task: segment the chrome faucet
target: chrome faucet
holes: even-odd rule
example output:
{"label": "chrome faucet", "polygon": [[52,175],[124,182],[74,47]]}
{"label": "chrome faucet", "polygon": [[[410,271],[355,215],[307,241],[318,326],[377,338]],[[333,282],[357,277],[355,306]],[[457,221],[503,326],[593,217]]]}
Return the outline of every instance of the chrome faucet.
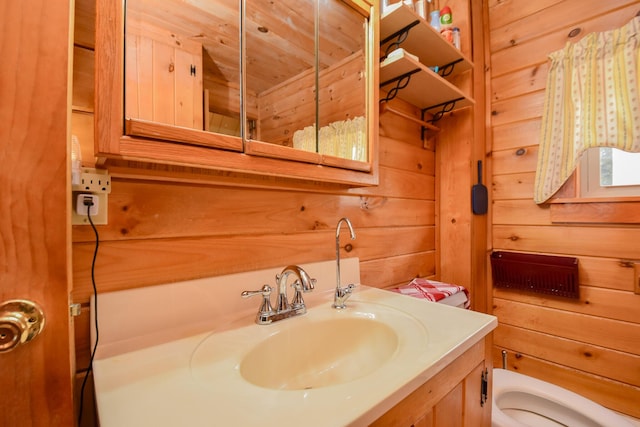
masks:
{"label": "chrome faucet", "polygon": [[353,283],[344,288],[341,287],[340,278],[341,275],[340,270],[340,227],[343,222],[347,224],[350,232],[350,236],[353,241],[356,237],[352,225],[349,219],[344,217],[338,221],[336,229],[336,287],[334,297],[334,302],[332,307],[338,309],[342,309],[346,307],[345,302],[350,296],[355,286]]}
{"label": "chrome faucet", "polygon": [[[302,294],[312,291],[315,287],[316,279],[311,278],[306,271],[296,265],[289,265],[283,269],[281,273],[276,275],[276,281],[278,289],[278,295],[276,303],[276,309],[272,309],[270,296],[272,291],[271,287],[265,284],[260,290],[254,291],[242,291],[241,297],[246,298],[261,294],[263,298],[256,317],[256,323],[261,324],[269,324],[273,322],[306,313],[306,306],[303,299]],[[295,274],[297,278],[292,285],[295,291],[294,296],[290,303],[287,298],[287,279],[290,274]]]}

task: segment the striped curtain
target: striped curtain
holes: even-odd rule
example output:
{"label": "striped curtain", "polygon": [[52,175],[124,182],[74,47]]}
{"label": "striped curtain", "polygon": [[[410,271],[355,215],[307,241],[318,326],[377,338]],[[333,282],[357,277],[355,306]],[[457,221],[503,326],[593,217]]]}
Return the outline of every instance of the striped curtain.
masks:
{"label": "striped curtain", "polygon": [[534,201],[539,204],[549,199],[573,173],[583,152],[592,147],[612,147],[631,152],[640,152],[640,17],[636,17],[623,27],[610,31],[589,34],[577,43],[567,43],[566,47],[549,55],[551,63],[548,75],[542,121],[538,159],[534,188]]}

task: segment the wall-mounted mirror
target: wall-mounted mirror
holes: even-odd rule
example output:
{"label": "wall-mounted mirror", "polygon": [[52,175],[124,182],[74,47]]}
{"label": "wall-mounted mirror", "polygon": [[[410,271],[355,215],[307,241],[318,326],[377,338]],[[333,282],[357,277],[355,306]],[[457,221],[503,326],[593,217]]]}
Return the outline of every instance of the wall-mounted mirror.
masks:
{"label": "wall-mounted mirror", "polygon": [[135,119],[241,137],[241,85],[240,3],[236,0],[223,0],[192,2],[169,0],[126,0],[125,52],[125,117]]}
{"label": "wall-mounted mirror", "polygon": [[246,59],[247,139],[353,160],[367,161],[366,93],[367,19],[350,5],[340,0],[285,0],[274,2],[259,0],[246,0],[244,31],[246,47]]}
{"label": "wall-mounted mirror", "polygon": [[[174,0],[96,0],[97,13],[96,52],[96,155],[115,160],[148,160],[181,165],[194,165],[223,170],[349,183],[377,183],[372,148],[377,145],[376,87],[377,9],[365,0]],[[331,167],[312,169],[308,163]],[[251,155],[240,157],[232,151]],[[205,151],[201,148],[223,149]]]}

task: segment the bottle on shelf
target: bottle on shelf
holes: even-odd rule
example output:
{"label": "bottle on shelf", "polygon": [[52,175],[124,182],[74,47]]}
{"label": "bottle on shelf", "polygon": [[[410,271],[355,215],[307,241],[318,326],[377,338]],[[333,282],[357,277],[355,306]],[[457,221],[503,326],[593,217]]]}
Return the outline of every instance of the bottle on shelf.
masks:
{"label": "bottle on shelf", "polygon": [[449,6],[444,6],[440,12],[440,32],[444,39],[453,44],[453,25],[452,12]]}
{"label": "bottle on shelf", "polygon": [[440,11],[436,10],[435,10],[430,13],[430,24],[436,31],[440,32],[441,28],[440,23]]}
{"label": "bottle on shelf", "polygon": [[453,45],[458,49],[460,49],[460,30],[458,27],[454,27],[452,30],[453,38]]}

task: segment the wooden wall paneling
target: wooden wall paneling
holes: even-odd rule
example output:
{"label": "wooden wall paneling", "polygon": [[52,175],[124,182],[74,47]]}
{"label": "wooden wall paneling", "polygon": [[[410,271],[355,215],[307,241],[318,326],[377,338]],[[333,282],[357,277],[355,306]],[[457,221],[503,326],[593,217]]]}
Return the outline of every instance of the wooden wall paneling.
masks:
{"label": "wooden wall paneling", "polygon": [[634,354],[637,350],[637,338],[640,334],[640,324],[603,318],[586,314],[539,306],[494,297],[494,314],[498,316],[501,323],[534,330],[544,333]]}
{"label": "wooden wall paneling", "polygon": [[408,284],[412,280],[417,277],[432,277],[435,273],[435,258],[436,254],[435,250],[427,251],[364,261],[361,260],[360,264],[361,282],[368,285],[383,288],[395,287]]}
{"label": "wooden wall paneling", "polygon": [[360,116],[364,117],[366,113],[365,109],[366,89],[364,80],[366,64],[363,52],[356,52],[343,60],[319,72],[319,127],[325,126],[335,121],[350,119]]}
{"label": "wooden wall paneling", "polygon": [[589,286],[585,286],[581,281],[580,286],[580,298],[575,300],[566,298],[541,296],[537,294],[507,290],[498,288],[494,289],[494,297],[534,305],[590,315],[598,317],[634,323],[640,323],[640,310],[636,310],[640,303],[640,295],[635,295],[627,291],[623,291]]}
{"label": "wooden wall paneling", "polygon": [[487,5],[491,13],[490,28],[492,32],[499,28],[508,24],[513,21],[529,16],[564,0],[538,0],[534,2],[523,0],[487,0]]}
{"label": "wooden wall paneling", "polygon": [[93,148],[94,116],[92,112],[76,111],[72,111],[71,116],[71,133],[77,137],[81,147],[82,165],[84,167],[95,167],[95,160]]}
{"label": "wooden wall paneling", "polygon": [[[499,50],[492,50],[492,73],[494,77],[503,75],[509,72],[546,62],[548,53],[561,49],[565,46],[567,41],[576,41],[588,33],[604,31],[621,26],[633,18],[638,11],[637,3],[632,0],[619,1],[628,5],[619,9],[614,9],[608,1],[606,5],[611,12],[605,14],[595,15],[583,21],[567,21],[566,19],[575,15],[580,16],[580,12],[576,10],[572,15],[557,14],[552,8],[547,9],[544,18],[536,17],[538,21],[532,21],[531,26],[533,30],[537,30],[536,36],[531,35],[530,39],[520,43],[514,40],[514,44],[509,40],[509,47]],[[566,4],[570,9],[593,10],[582,2],[572,1],[562,1],[559,5]],[[546,22],[557,22],[558,18],[564,20],[553,32],[546,32]],[[567,35],[574,28],[580,26],[581,32],[577,38],[571,38]],[[495,32],[491,32],[491,39],[495,39]],[[600,3],[604,3],[591,0],[593,4]]]}
{"label": "wooden wall paneling", "polygon": [[[209,96],[209,111],[232,117],[240,117],[240,103],[241,97],[239,83],[224,81],[213,76],[204,75],[203,84],[204,89],[208,90]],[[256,95],[247,90],[245,105],[248,118],[256,119],[258,116],[258,101]],[[203,62],[206,64],[211,58],[205,50],[203,53]]]}
{"label": "wooden wall paneling", "polygon": [[[427,175],[435,176],[435,155],[434,151],[429,150],[409,144],[404,141],[380,136],[380,147],[379,160],[381,165],[387,166]],[[416,134],[419,134],[419,130],[416,130]]]}
{"label": "wooden wall paneling", "polygon": [[95,0],[75,0],[74,27],[74,45],[90,49],[94,49],[95,45],[95,15],[96,13]]}
{"label": "wooden wall paneling", "polygon": [[258,110],[258,124],[260,139],[264,141],[275,141],[282,145],[293,146],[293,135],[295,131],[300,130],[315,123],[315,77],[314,70],[310,69],[293,78],[266,91],[257,95]]}
{"label": "wooden wall paneling", "polygon": [[533,188],[535,176],[535,172],[525,172],[527,173],[522,173],[502,175],[493,175],[491,184],[492,190],[492,194],[494,201],[503,200],[522,199],[526,199],[533,204]]}
{"label": "wooden wall paneling", "polygon": [[435,177],[417,173],[408,172],[391,168],[380,166],[380,182],[378,186],[374,187],[351,188],[347,190],[347,194],[389,197],[410,198],[431,200],[435,200]]}
{"label": "wooden wall paneling", "polygon": [[[568,1],[554,1],[543,9],[540,9],[534,13],[530,13],[499,28],[492,28],[491,47],[493,51],[509,48],[515,44],[519,44],[538,37],[541,31],[541,23],[543,27],[542,31],[547,33],[554,32],[562,33],[568,28],[580,25],[584,22],[598,17],[598,25],[612,25],[616,27],[616,23],[608,20],[613,18],[599,19],[607,15],[613,10],[627,6],[637,6],[637,0],[612,0],[605,2],[594,0],[587,0],[582,2]],[[578,40],[589,32],[598,30],[587,30],[580,33],[574,40]],[[512,1],[510,3],[520,3],[523,9],[527,7],[522,3],[528,3],[524,0]],[[629,15],[627,20],[634,16]]]}
{"label": "wooden wall paneling", "polygon": [[[109,224],[100,227],[101,241],[116,240],[200,236],[296,233],[334,229],[339,216],[349,216],[355,227],[396,227],[434,224],[434,202],[430,200],[388,197],[257,190],[248,189],[241,191],[231,188],[214,188],[203,186],[192,186],[138,181],[118,180],[113,183],[114,191],[110,196]],[[73,228],[75,242],[92,241],[93,235],[91,230],[83,226],[77,226]]]}
{"label": "wooden wall paneling", "polygon": [[633,263],[627,259],[622,259],[595,257],[581,257],[579,259],[579,275],[581,283],[592,286],[631,292],[633,291]]}
{"label": "wooden wall paneling", "polygon": [[[523,354],[516,358],[510,355],[509,360],[509,368],[571,390],[587,398],[595,401],[607,407],[640,419],[640,408],[637,404],[640,399],[640,389],[633,385],[616,381],[609,380],[600,376],[587,373],[555,363],[545,361]],[[500,348],[494,347],[494,363],[501,359]]]}
{"label": "wooden wall paneling", "polygon": [[636,224],[640,223],[640,212],[637,201],[632,201],[626,202],[621,201],[613,203],[611,202],[583,203],[558,203],[553,205],[551,209],[551,221],[559,223],[592,223],[596,222],[600,223],[617,224]]}
{"label": "wooden wall paneling", "polygon": [[[264,140],[277,142],[281,145],[292,146],[294,132],[315,123],[315,74],[310,71],[302,73],[297,77],[263,93],[258,95],[260,136]],[[319,128],[331,122],[359,116],[364,116],[363,105],[365,87],[361,78],[364,72],[362,55],[355,54],[328,69],[322,70],[319,76],[322,86],[319,94],[320,100],[320,119]]]}
{"label": "wooden wall paneling", "polygon": [[[498,175],[528,172],[535,172],[537,165],[538,146],[516,148],[512,149],[499,151],[494,151],[492,154],[493,175]],[[531,187],[531,191],[533,191],[533,187]]]}
{"label": "wooden wall paneling", "polygon": [[75,110],[93,112],[94,106],[94,54],[93,50],[88,49],[81,47],[75,46],[73,50],[73,67],[72,108]]}
{"label": "wooden wall paneling", "polygon": [[492,133],[493,144],[492,147],[493,151],[498,151],[516,148],[538,145],[541,123],[541,118],[537,117],[532,119],[497,126],[493,122]]}
{"label": "wooden wall paneling", "polygon": [[517,225],[525,223],[529,225],[551,225],[550,216],[550,210],[548,206],[537,206],[530,200],[494,200],[493,205],[493,223],[503,225]]}
{"label": "wooden wall paneling", "polygon": [[539,91],[544,89],[546,85],[549,63],[545,63],[532,65],[526,68],[522,69],[497,77],[492,81],[491,88],[492,88],[491,97],[493,101],[499,101],[526,94]]}
{"label": "wooden wall paneling", "polygon": [[[96,263],[96,276],[99,292],[146,286],[182,280],[254,270],[275,266],[335,259],[335,238],[334,229],[300,234],[289,234],[201,237],[174,239],[153,239],[105,242],[101,244],[100,256]],[[342,256],[356,256],[363,260],[434,250],[435,231],[433,226],[403,227],[390,229],[378,228],[357,228],[357,239],[349,242],[353,250]],[[86,301],[90,292],[90,268],[93,251],[93,243],[75,243],[73,256],[74,274],[74,300]]]}
{"label": "wooden wall paneling", "polygon": [[617,381],[633,385],[640,375],[640,356],[595,345],[556,336],[506,324],[501,324],[494,332],[494,343],[497,347],[505,349],[511,353],[508,358],[513,358],[515,352],[524,354],[553,363],[558,360],[566,360],[574,368]]}
{"label": "wooden wall paneling", "polygon": [[640,240],[640,228],[588,227],[538,226],[510,226],[494,225],[494,249],[540,252],[547,252],[570,255],[605,256],[621,259],[640,259],[640,247],[630,244]]}
{"label": "wooden wall paneling", "polygon": [[[379,115],[379,129],[380,141],[385,137],[422,147],[423,143],[420,139],[420,126],[414,122],[391,113],[387,113]],[[395,98],[388,103],[392,108],[420,118],[420,110],[416,107],[398,98]],[[380,99],[384,99],[388,94],[381,89],[379,93]]]}
{"label": "wooden wall paneling", "polygon": [[494,126],[533,118],[542,116],[544,100],[544,91],[537,91],[517,96],[517,97],[493,102],[491,109],[492,121]]}

